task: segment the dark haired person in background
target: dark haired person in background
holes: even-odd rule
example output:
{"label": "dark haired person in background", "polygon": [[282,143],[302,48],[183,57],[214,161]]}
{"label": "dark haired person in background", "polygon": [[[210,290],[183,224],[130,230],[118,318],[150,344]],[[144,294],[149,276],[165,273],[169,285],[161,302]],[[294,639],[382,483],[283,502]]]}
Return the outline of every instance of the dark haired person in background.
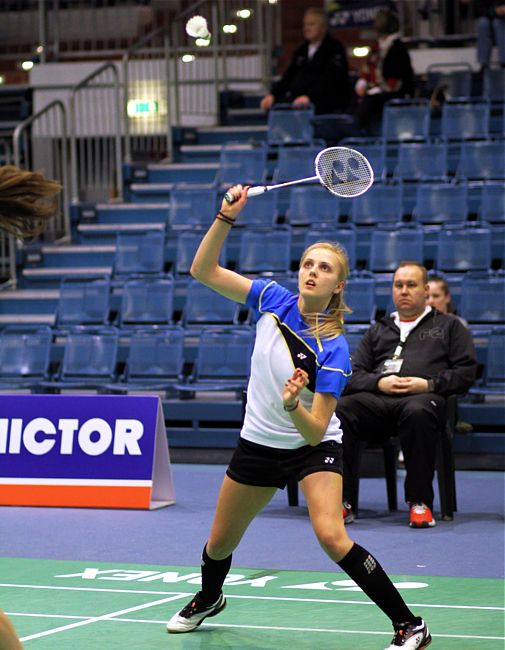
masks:
{"label": "dark haired person in background", "polygon": [[393,12],[386,9],[377,12],[374,22],[374,28],[377,33],[378,38],[355,86],[355,92],[357,96],[357,107],[355,113],[355,117],[358,124],[362,129],[372,128],[380,119],[382,115],[384,104],[391,99],[398,98],[413,97],[415,90],[415,83],[414,74],[409,53],[407,48],[400,38],[398,16]]}

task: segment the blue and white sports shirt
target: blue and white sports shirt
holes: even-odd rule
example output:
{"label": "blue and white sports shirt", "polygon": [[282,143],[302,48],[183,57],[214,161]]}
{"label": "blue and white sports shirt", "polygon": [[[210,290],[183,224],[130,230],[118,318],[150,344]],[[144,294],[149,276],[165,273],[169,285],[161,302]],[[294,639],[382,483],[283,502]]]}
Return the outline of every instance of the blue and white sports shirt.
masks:
{"label": "blue and white sports shirt", "polygon": [[[294,426],[290,416],[283,408],[282,397],[283,386],[297,366],[308,372],[309,382],[300,394],[301,402],[310,412],[315,392],[331,393],[338,399],[351,373],[351,366],[347,342],[342,335],[329,339],[319,339],[306,334],[307,326],[298,309],[298,297],[272,280],[258,279],[254,281],[245,304],[255,310],[257,316],[256,339],[251,362],[251,375],[247,392],[247,405],[244,423],[241,433],[243,438],[255,443],[276,448],[293,449],[304,446],[307,442]],[[333,414],[323,440],[341,442],[342,432],[339,419]]]}

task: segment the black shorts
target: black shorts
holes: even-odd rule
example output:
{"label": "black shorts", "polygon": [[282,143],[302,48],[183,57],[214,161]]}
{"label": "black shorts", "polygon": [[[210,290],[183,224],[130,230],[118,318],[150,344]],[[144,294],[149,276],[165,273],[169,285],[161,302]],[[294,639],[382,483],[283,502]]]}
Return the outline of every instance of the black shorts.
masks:
{"label": "black shorts", "polygon": [[285,488],[288,478],[295,476],[299,482],[309,474],[321,471],[328,471],[343,475],[342,450],[342,445],[334,441],[324,441],[315,446],[306,445],[296,449],[281,449],[260,445],[241,438],[232,457],[226,472],[229,477],[239,483],[255,486]]}

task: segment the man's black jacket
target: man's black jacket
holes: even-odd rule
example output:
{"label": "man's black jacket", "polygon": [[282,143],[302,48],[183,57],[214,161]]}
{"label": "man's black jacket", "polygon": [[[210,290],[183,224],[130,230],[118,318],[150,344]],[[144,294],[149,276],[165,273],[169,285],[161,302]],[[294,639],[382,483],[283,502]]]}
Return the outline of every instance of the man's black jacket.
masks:
{"label": "man's black jacket", "polygon": [[[476,378],[477,364],[473,341],[468,330],[455,316],[442,314],[433,308],[409,334],[403,347],[402,353],[403,363],[397,375],[421,377],[433,381],[433,392],[443,396],[465,393],[472,385]],[[383,376],[380,370],[384,360],[391,359],[400,339],[400,332],[392,317],[388,316],[380,320],[368,329],[352,357],[353,373],[346,387],[345,394],[349,394],[363,391],[381,393],[377,387],[378,380]]]}
{"label": "man's black jacket", "polygon": [[280,80],[272,86],[272,92],[276,101],[290,103],[298,96],[307,95],[315,107],[315,112],[319,114],[332,112],[338,110],[345,110],[349,104],[351,91],[346,54],[343,45],[328,33],[323,40],[312,58],[308,59],[308,41],[298,48],[295,52],[288,68]]}

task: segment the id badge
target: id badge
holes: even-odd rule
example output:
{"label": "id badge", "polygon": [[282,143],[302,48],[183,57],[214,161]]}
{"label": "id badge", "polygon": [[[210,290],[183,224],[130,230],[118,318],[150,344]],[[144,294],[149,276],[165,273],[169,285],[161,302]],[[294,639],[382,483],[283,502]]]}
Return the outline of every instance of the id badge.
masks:
{"label": "id badge", "polygon": [[399,373],[403,363],[403,358],[398,358],[396,359],[388,359],[383,362],[383,365],[381,370],[381,374],[395,374]]}

